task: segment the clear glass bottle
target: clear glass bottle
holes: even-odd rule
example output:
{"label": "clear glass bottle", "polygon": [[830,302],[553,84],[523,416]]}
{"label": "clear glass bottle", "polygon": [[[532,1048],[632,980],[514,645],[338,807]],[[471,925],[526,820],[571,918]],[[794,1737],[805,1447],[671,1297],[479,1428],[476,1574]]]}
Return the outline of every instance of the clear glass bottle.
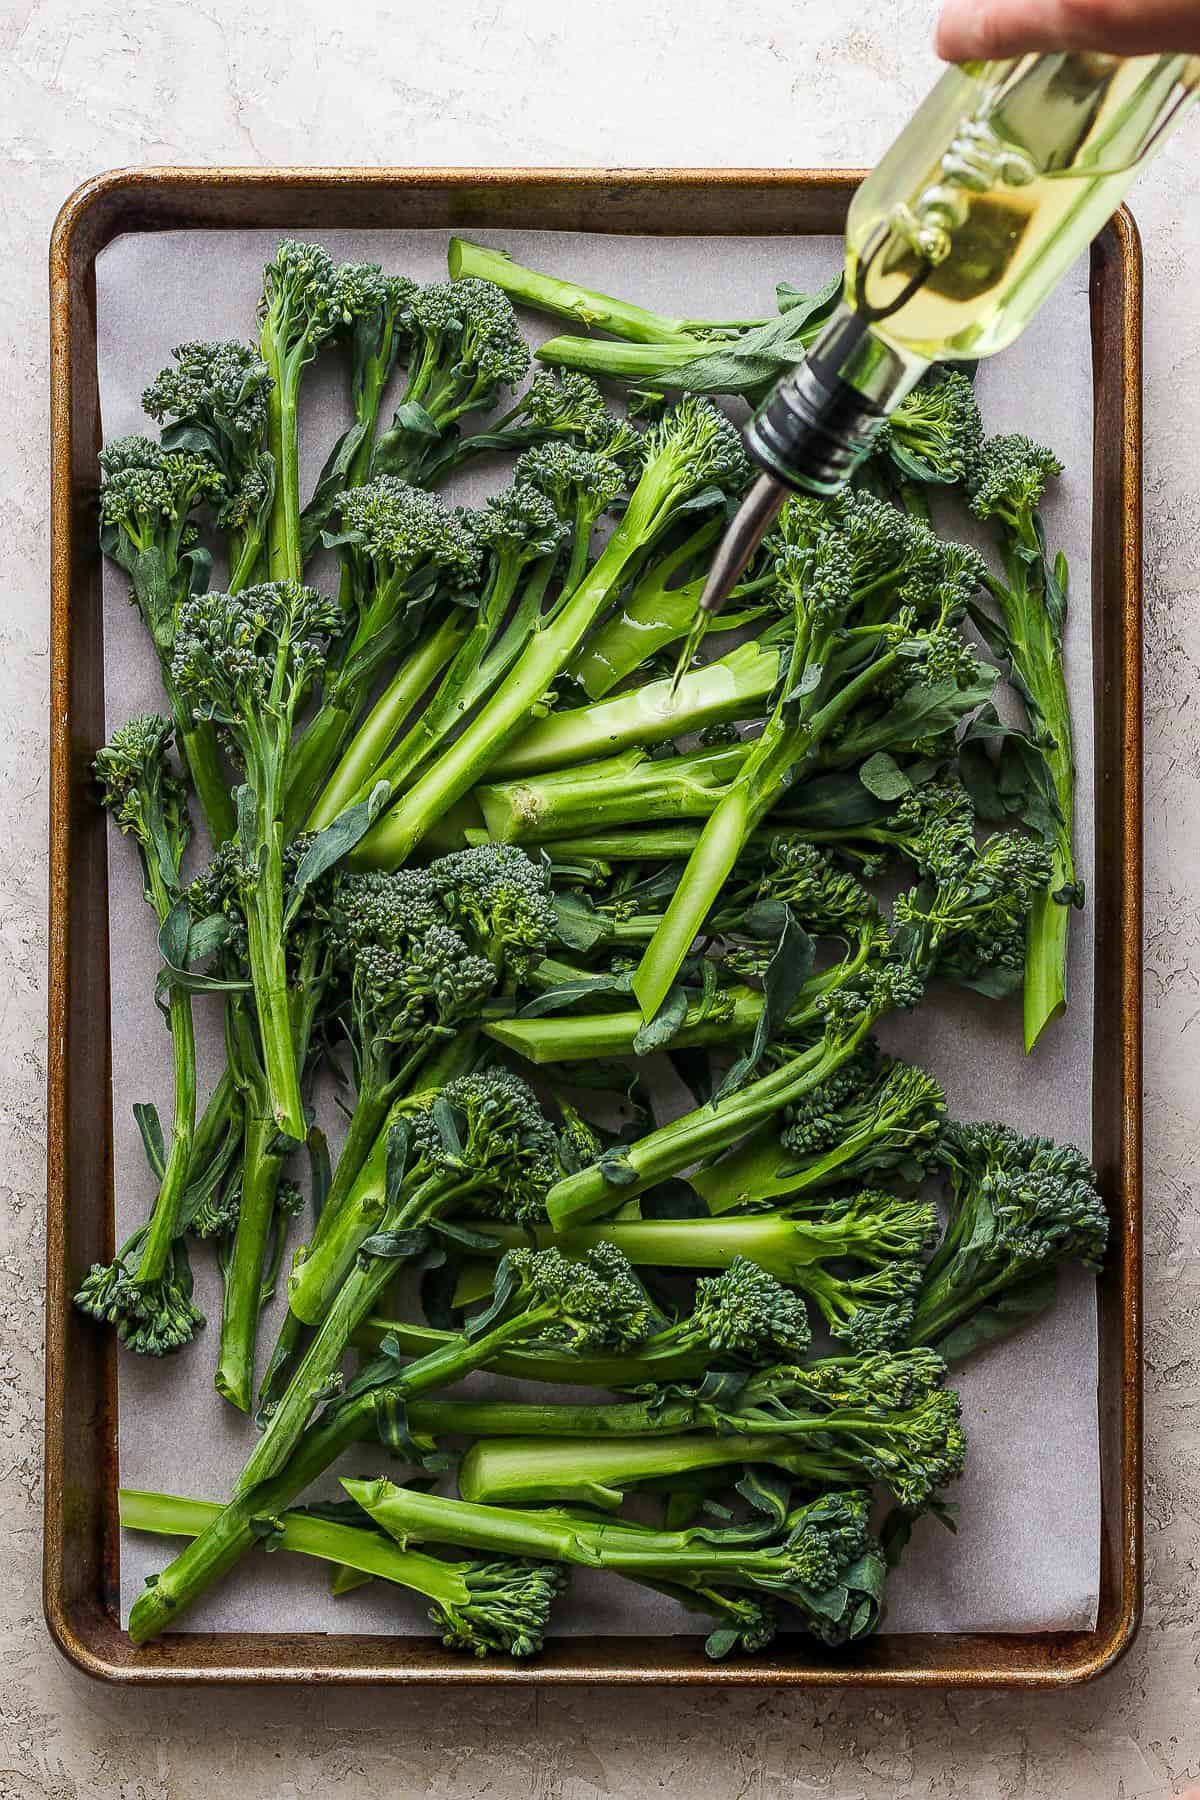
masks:
{"label": "clear glass bottle", "polygon": [[1137,174],[1183,117],[1200,81],[1200,60],[1179,55],[1124,58],[1066,52],[967,65],[948,70],[855,196],[848,218],[845,300],[803,365],[783,382],[753,421],[746,441],[756,460],[776,479],[821,493],[836,490],[867,451],[879,423],[934,361],[980,358],[1002,349],[1024,329],[1071,263],[1114,211]]}

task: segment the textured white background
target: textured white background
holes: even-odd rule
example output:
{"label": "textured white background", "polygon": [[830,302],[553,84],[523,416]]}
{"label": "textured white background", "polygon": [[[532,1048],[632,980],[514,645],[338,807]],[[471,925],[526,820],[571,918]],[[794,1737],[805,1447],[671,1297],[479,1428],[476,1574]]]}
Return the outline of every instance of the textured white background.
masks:
{"label": "textured white background", "polygon": [[933,76],[928,0],[825,6],[661,0],[657,6],[505,0],[430,9],[365,0],[335,12],[313,0],[151,0],[0,0],[0,236],[5,254],[0,299],[0,467],[9,507],[0,642],[0,880],[0,1528],[0,1800],[183,1800],[393,1796],[563,1800],[667,1794],[715,1800],[1165,1800],[1200,1779],[1197,1594],[1200,1553],[1200,1265],[1193,1165],[1200,1114],[1195,1045],[1200,1039],[1200,839],[1196,786],[1200,770],[1200,550],[1193,523],[1200,477],[1200,366],[1197,124],[1173,146],[1134,196],[1147,247],[1147,817],[1148,1591],[1143,1635],[1122,1668],[1092,1688],[1052,1699],[1003,1695],[838,1699],[765,1692],[217,1695],[119,1694],[89,1685],[58,1662],[42,1629],[38,1594],[42,1256],[46,769],[46,408],[45,245],[57,205],[82,178],[106,166],[155,162],[846,164],[870,163],[901,124]]}

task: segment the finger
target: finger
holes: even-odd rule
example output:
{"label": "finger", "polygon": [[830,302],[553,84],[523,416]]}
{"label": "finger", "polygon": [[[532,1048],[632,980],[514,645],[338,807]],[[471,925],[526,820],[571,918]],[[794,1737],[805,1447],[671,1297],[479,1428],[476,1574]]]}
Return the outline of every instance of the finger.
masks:
{"label": "finger", "polygon": [[1194,0],[947,0],[937,27],[937,54],[951,62],[1053,50],[1092,50],[1123,54],[1179,51],[1193,53],[1200,51],[1200,9]]}

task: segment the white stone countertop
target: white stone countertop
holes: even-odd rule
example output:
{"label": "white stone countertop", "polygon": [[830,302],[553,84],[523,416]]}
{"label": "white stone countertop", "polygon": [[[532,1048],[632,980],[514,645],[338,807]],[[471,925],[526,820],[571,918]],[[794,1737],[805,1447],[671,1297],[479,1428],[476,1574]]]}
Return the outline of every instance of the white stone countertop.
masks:
{"label": "white stone countertop", "polygon": [[432,7],[367,0],[332,9],[313,0],[0,0],[0,396],[0,477],[8,518],[0,624],[0,1521],[0,1800],[298,1800],[302,1797],[583,1800],[667,1795],[714,1800],[1165,1800],[1200,1782],[1200,1253],[1195,1164],[1200,1128],[1200,531],[1200,121],[1184,131],[1133,194],[1146,249],[1146,669],[1147,1591],[1141,1638],[1120,1668],[1091,1687],[1056,1696],[806,1697],[779,1691],[572,1690],[150,1694],[96,1687],[61,1663],[43,1628],[39,1598],[43,1255],[47,769],[47,241],[58,205],[81,180],[109,166],[138,164],[865,165],[877,158],[931,81],[933,0],[716,4],[712,1],[483,0]]}

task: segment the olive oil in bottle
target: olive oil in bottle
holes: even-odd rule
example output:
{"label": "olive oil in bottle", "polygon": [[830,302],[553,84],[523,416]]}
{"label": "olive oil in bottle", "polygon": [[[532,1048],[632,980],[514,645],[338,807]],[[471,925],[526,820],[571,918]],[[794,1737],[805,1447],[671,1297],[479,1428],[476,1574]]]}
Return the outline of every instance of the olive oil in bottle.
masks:
{"label": "olive oil in bottle", "polygon": [[1004,348],[1022,331],[1074,260],[1103,226],[1141,169],[1188,111],[1200,82],[1200,58],[1172,55],[1127,58],[1073,52],[968,64],[947,71],[853,199],[847,222],[845,287],[842,303],[800,365],[783,377],[745,431],[746,450],[765,473],[754,486],[717,552],[699,607],[708,619],[720,608],[790,489],[821,495],[837,493],[868,454],[884,420],[934,362],[981,358]]}

